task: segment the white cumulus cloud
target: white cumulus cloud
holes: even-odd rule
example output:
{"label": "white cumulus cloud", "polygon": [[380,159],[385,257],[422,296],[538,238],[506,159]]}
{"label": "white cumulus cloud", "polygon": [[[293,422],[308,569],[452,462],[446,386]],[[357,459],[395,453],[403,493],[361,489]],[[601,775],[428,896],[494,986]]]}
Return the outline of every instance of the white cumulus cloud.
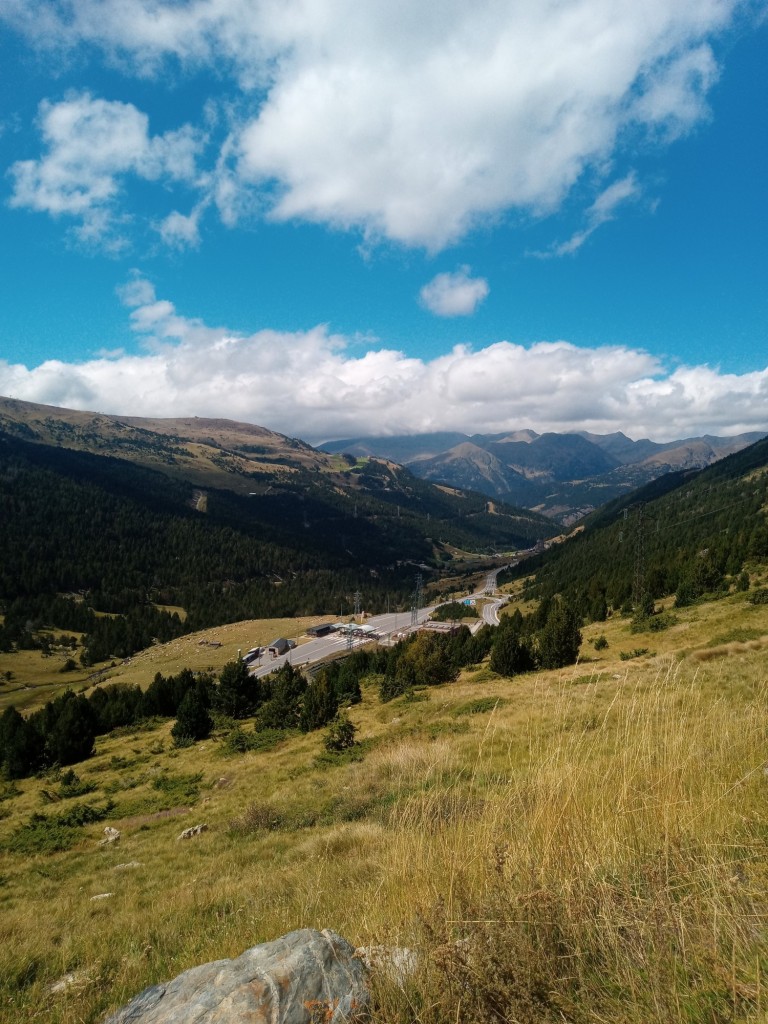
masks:
{"label": "white cumulus cloud", "polygon": [[[369,239],[388,239],[434,251],[457,241],[475,225],[516,209],[539,215],[556,209],[576,182],[592,171],[597,190],[622,141],[640,129],[661,142],[679,135],[708,114],[705,100],[718,70],[709,42],[749,6],[748,0],[495,0],[414,3],[413,0],[4,0],[0,16],[41,46],[99,46],[124,72],[135,66],[142,75],[160,75],[172,61],[175,75],[188,69],[211,68],[238,100],[240,123],[227,142],[235,157],[216,181],[218,207],[229,222],[254,207],[278,220],[301,219],[361,231]],[[48,158],[16,165],[17,201],[54,213],[109,203],[127,161],[137,173],[148,173],[152,157],[171,173],[186,173],[180,140],[165,139],[178,161],[158,141],[151,146],[136,111],[120,111],[136,147],[145,152],[139,169],[110,133],[105,163],[80,180],[61,140],[53,140]],[[241,194],[257,194],[259,202],[250,204]],[[77,157],[74,166],[93,166]]]}
{"label": "white cumulus cloud", "polygon": [[83,92],[72,93],[59,103],[42,102],[39,109],[38,124],[45,150],[39,159],[20,160],[12,165],[9,172],[13,182],[11,205],[48,213],[54,216],[67,215],[80,221],[80,236],[95,241],[106,237],[121,219],[116,209],[123,177],[133,175],[145,180],[191,181],[195,174],[195,161],[202,144],[200,133],[189,126],[160,135],[150,136],[148,117],[132,104],[101,99]]}
{"label": "white cumulus cloud", "polygon": [[434,314],[443,317],[463,316],[472,314],[489,293],[488,282],[482,278],[471,278],[469,266],[463,266],[456,272],[438,274],[420,290],[420,299],[423,305]]}
{"label": "white cumulus cloud", "polygon": [[527,427],[541,431],[589,430],[600,433],[622,430],[631,436],[665,440],[706,433],[725,434],[768,429],[768,369],[735,376],[707,366],[679,366],[671,372],[649,353],[623,346],[578,347],[566,341],[543,341],[526,346],[503,340],[476,350],[464,345],[431,360],[409,357],[396,350],[373,347],[359,355],[359,342],[331,334],[325,326],[289,333],[263,328],[245,336],[180,314],[171,301],[157,297],[151,282],[135,274],[120,292],[143,351],[133,355],[110,352],[84,362],[48,361],[34,368],[0,361],[0,393],[31,401],[118,414],[227,417],[261,425],[312,441],[363,434],[394,434],[442,430],[498,432]]}

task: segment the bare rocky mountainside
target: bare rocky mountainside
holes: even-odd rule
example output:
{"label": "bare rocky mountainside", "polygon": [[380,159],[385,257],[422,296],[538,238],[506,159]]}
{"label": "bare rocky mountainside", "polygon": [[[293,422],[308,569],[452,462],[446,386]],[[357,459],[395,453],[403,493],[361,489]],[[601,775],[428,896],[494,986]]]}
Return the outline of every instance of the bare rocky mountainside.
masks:
{"label": "bare rocky mountainside", "polygon": [[510,503],[532,509],[570,524],[598,507],[669,472],[687,469],[700,469],[759,440],[764,434],[755,432],[729,437],[706,436],[660,443],[646,439],[633,440],[620,432],[604,435],[585,432],[540,434],[528,429],[499,434],[470,436],[457,433],[435,433],[401,437],[365,437],[331,441],[320,446],[325,452],[389,458],[404,465],[421,478],[461,488],[469,488]]}

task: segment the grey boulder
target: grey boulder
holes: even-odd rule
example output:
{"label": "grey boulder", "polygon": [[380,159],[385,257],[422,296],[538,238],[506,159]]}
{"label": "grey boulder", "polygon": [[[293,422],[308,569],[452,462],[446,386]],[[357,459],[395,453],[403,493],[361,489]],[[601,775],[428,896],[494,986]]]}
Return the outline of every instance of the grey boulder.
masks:
{"label": "grey boulder", "polygon": [[168,983],[150,987],[108,1018],[103,1024],[269,1024],[350,1024],[362,1018],[370,999],[365,966],[354,955],[353,947],[333,931],[302,929],[265,944],[253,947],[234,959],[216,961],[187,970]]}

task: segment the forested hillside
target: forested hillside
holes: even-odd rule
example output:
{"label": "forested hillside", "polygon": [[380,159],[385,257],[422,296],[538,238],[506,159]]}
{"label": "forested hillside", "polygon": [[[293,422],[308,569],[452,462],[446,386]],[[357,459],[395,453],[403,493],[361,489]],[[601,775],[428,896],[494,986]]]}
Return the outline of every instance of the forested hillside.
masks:
{"label": "forested hillside", "polygon": [[585,521],[585,527],[565,543],[516,567],[507,574],[507,579],[535,572],[530,595],[545,598],[560,592],[572,599],[588,618],[603,618],[609,609],[628,609],[674,593],[679,606],[706,594],[727,590],[730,585],[748,587],[748,562],[768,559],[768,438],[702,471],[670,474],[625,498],[610,503]]}
{"label": "forested hillside", "polygon": [[[357,590],[364,590],[368,608],[409,601],[415,565],[438,566],[451,561],[451,547],[485,552],[526,547],[553,531],[545,519],[499,505],[491,515],[482,496],[451,493],[413,478],[407,471],[376,460],[342,466],[333,474],[296,468],[290,473],[273,473],[271,485],[249,495],[217,487],[201,491],[190,483],[122,459],[25,441],[0,432],[0,511],[4,532],[4,556],[0,565],[0,598],[5,616],[2,644],[17,644],[42,623],[89,634],[90,660],[125,655],[153,641],[210,625],[247,618],[322,613],[335,610]],[[158,609],[157,605],[179,606],[187,612],[186,622]]]}

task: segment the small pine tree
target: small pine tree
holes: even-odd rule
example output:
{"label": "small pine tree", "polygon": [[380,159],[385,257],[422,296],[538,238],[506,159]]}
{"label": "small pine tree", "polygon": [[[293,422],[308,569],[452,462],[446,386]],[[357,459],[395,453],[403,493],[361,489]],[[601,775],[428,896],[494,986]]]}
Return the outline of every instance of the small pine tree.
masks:
{"label": "small pine tree", "polygon": [[218,687],[214,695],[214,706],[225,715],[235,719],[243,719],[252,714],[260,702],[260,686],[258,680],[251,677],[247,666],[243,660],[239,658],[225,664],[220,674]]}
{"label": "small pine tree", "polygon": [[13,706],[9,706],[0,718],[0,767],[9,779],[24,778],[37,770],[43,760],[43,740],[27,720]]}
{"label": "small pine tree", "polygon": [[301,707],[307,687],[306,680],[301,672],[288,663],[284,663],[276,672],[271,674],[264,682],[264,695],[266,699],[260,704],[255,723],[256,730],[269,729],[291,729],[301,725]]}
{"label": "small pine tree", "polygon": [[522,636],[513,629],[508,628],[500,631],[492,647],[490,661],[491,670],[501,675],[510,677],[519,673],[529,671],[535,667],[535,662],[526,638]]}
{"label": "small pine tree", "polygon": [[539,659],[541,667],[545,669],[559,668],[575,663],[577,659],[582,638],[580,627],[580,618],[571,606],[559,598],[552,601],[548,611],[546,622],[539,635]]}
{"label": "small pine tree", "polygon": [[195,687],[188,691],[180,704],[176,721],[171,731],[175,743],[179,745],[204,739],[209,736],[213,727],[213,722],[199,689]]}
{"label": "small pine tree", "polygon": [[339,752],[353,747],[355,743],[356,728],[345,712],[339,712],[331,723],[324,741],[325,749],[330,752]]}
{"label": "small pine tree", "polygon": [[323,727],[333,720],[338,708],[338,698],[325,672],[320,672],[316,678],[309,683],[304,693],[299,724],[302,731],[306,732]]}

